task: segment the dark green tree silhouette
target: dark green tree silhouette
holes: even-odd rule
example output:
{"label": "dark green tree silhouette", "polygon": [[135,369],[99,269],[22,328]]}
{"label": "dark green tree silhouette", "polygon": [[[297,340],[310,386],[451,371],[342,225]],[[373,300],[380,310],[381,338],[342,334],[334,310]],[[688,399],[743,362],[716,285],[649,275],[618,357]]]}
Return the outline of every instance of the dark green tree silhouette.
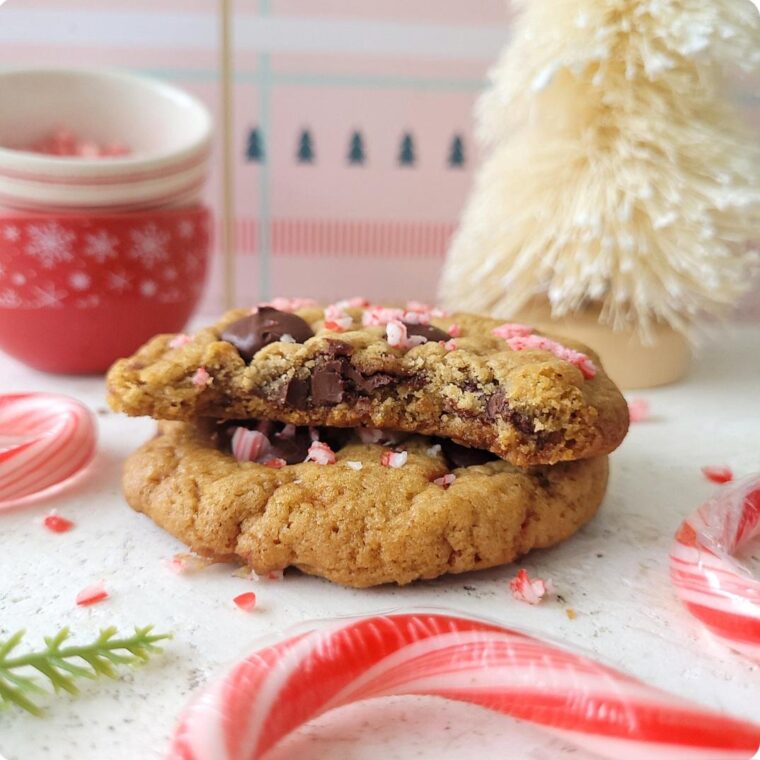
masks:
{"label": "dark green tree silhouette", "polygon": [[416,158],[413,138],[410,133],[405,133],[402,138],[398,161],[401,166],[411,166],[415,164]]}
{"label": "dark green tree silhouette", "polygon": [[351,137],[348,158],[348,162],[351,164],[364,164],[366,159],[363,138],[359,131],[354,131]]}
{"label": "dark green tree silhouette", "polygon": [[262,136],[258,127],[254,127],[249,134],[246,152],[246,157],[249,162],[263,162],[265,156]]}
{"label": "dark green tree silhouette", "polygon": [[310,132],[307,130],[303,130],[300,135],[297,153],[297,159],[299,163],[313,163],[315,158],[313,142]]}
{"label": "dark green tree silhouette", "polygon": [[464,146],[462,137],[457,134],[453,138],[448,159],[448,165],[453,168],[458,168],[463,167],[465,163]]}

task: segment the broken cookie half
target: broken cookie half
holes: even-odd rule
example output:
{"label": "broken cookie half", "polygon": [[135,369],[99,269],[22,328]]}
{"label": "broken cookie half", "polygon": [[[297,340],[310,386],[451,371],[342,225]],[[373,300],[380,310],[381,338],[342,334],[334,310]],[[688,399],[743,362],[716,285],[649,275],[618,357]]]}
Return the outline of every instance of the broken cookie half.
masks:
{"label": "broken cookie half", "polygon": [[470,314],[450,314],[414,302],[402,308],[374,305],[357,298],[322,307],[304,299],[278,299],[252,309],[230,311],[216,324],[191,336],[163,335],[153,339],[131,357],[117,361],[108,374],[109,403],[115,410],[162,419],[188,421],[206,417],[238,420],[263,418],[299,425],[389,429],[449,438],[461,445],[489,451],[518,466],[556,463],[607,454],[620,444],[628,428],[627,404],[591,350],[577,343],[540,334],[528,326]]}

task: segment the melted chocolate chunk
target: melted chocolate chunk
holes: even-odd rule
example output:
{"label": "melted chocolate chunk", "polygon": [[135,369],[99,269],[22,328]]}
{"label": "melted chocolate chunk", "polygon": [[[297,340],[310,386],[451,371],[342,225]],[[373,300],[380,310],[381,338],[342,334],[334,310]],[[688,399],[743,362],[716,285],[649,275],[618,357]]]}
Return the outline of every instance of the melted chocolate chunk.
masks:
{"label": "melted chocolate chunk", "polygon": [[244,360],[248,363],[260,349],[272,343],[280,341],[285,334],[289,335],[298,343],[303,343],[314,335],[309,325],[297,315],[280,311],[271,307],[260,307],[257,311],[230,324],[222,332],[219,338],[234,345]]}
{"label": "melted chocolate chunk", "polygon": [[448,439],[438,439],[435,441],[441,445],[442,451],[452,468],[459,467],[467,467],[481,464],[498,459],[498,457],[490,452],[485,450],[470,448],[465,446],[459,445]]}
{"label": "melted chocolate chunk", "polygon": [[281,432],[269,437],[271,447],[270,452],[273,457],[284,459],[288,465],[295,464],[303,462],[306,458],[311,443],[311,439],[308,428],[304,427],[300,427],[295,430],[293,436],[284,437]]}
{"label": "melted chocolate chunk", "polygon": [[347,361],[343,361],[342,372],[344,377],[352,382],[356,390],[362,393],[370,393],[379,388],[398,382],[400,378],[387,373],[379,372],[368,375],[363,374]]}
{"label": "melted chocolate chunk", "polygon": [[309,392],[309,384],[308,380],[302,378],[294,377],[283,387],[280,403],[287,404],[294,407],[299,410],[303,410],[307,408]]}
{"label": "melted chocolate chunk", "polygon": [[448,341],[451,336],[442,330],[432,325],[414,324],[404,323],[406,326],[408,336],[420,336],[425,337],[428,341],[432,341],[436,342],[441,341]]}
{"label": "melted chocolate chunk", "polygon": [[526,435],[534,435],[534,426],[532,418],[526,415],[511,409],[502,391],[498,390],[489,397],[486,403],[486,413],[488,418],[493,421],[498,418],[502,418],[508,421],[518,430]]}
{"label": "melted chocolate chunk", "polygon": [[312,372],[311,379],[311,400],[316,405],[327,405],[338,404],[343,400],[345,385],[344,377],[342,372],[343,364],[339,359],[319,363]]}

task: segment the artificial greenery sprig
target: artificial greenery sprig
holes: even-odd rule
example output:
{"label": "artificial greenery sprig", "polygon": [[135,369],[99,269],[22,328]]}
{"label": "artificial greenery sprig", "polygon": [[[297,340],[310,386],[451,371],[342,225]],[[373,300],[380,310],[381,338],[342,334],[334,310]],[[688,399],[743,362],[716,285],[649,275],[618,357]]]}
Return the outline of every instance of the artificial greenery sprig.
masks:
{"label": "artificial greenery sprig", "polygon": [[171,634],[152,634],[153,626],[136,627],[133,635],[125,638],[115,638],[118,632],[115,626],[102,629],[95,642],[78,646],[61,647],[70,635],[69,628],[64,628],[54,637],[45,637],[46,650],[10,657],[23,638],[25,631],[19,631],[5,641],[0,642],[0,707],[14,704],[35,715],[41,715],[42,709],[31,699],[32,695],[46,693],[31,676],[22,671],[36,670],[49,680],[56,692],[63,690],[71,694],[79,693],[74,681],[79,678],[93,679],[100,675],[117,678],[116,665],[134,665],[146,662],[151,655],[163,651],[155,645],[158,641],[171,638]]}

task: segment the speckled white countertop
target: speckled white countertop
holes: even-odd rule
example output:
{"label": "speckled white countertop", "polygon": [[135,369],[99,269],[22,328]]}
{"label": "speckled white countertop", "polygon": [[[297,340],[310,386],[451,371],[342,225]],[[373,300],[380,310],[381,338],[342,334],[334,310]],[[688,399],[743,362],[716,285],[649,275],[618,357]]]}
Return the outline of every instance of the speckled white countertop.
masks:
{"label": "speckled white countertop", "polygon": [[[760,721],[760,669],[709,640],[676,601],[668,581],[667,558],[671,538],[680,521],[716,489],[699,474],[702,464],[729,464],[739,476],[760,468],[760,329],[737,328],[705,349],[687,380],[674,387],[633,394],[651,400],[653,420],[635,425],[613,460],[610,489],[600,516],[565,545],[532,554],[524,564],[532,572],[552,578],[566,603],[552,601],[534,608],[513,600],[506,585],[514,566],[406,587],[359,591],[340,588],[318,579],[289,573],[283,581],[255,584],[260,606],[250,615],[235,609],[231,599],[254,584],[231,575],[232,567],[216,566],[194,575],[176,576],[161,563],[184,547],[125,505],[119,490],[119,467],[129,452],[152,434],[154,422],[105,413],[102,378],[70,378],[39,374],[0,356],[0,391],[48,390],[71,394],[99,412],[100,451],[89,476],[73,489],[45,503],[0,513],[0,636],[26,627],[30,646],[66,624],[81,638],[91,638],[100,626],[154,623],[159,630],[175,633],[164,654],[142,669],[128,671],[117,681],[86,682],[78,698],[47,698],[45,718],[39,719],[15,710],[0,713],[0,754],[11,760],[160,758],[177,715],[193,691],[221,666],[248,651],[260,636],[280,633],[296,623],[316,617],[356,614],[414,605],[443,606],[496,618],[579,646],[654,685],[736,715]],[[562,742],[547,743],[532,731],[473,708],[427,700],[394,699],[379,707],[349,708],[299,732],[275,757],[327,758],[498,757],[549,758],[564,754]],[[74,606],[76,592],[102,578],[112,596],[105,602],[86,609]],[[38,521],[53,506],[77,524],[73,531],[59,535],[43,530]],[[567,605],[579,613],[572,621],[565,615]],[[516,730],[524,748],[517,753]]]}

